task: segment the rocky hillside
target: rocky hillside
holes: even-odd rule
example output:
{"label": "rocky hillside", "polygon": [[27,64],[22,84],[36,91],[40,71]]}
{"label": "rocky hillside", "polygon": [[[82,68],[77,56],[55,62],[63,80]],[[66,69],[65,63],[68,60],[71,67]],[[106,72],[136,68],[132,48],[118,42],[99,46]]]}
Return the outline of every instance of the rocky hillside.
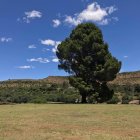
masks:
{"label": "rocky hillside", "polygon": [[41,81],[46,81],[48,83],[59,84],[63,84],[64,82],[68,82],[68,77],[60,76],[50,76],[46,78]]}
{"label": "rocky hillside", "polygon": [[137,72],[127,72],[118,74],[118,75],[114,81],[110,82],[111,84],[122,85],[129,85],[140,84],[140,71],[135,71]]}
{"label": "rocky hillside", "polygon": [[[127,85],[128,83],[129,85],[132,84],[132,85],[136,84],[140,84],[140,71],[135,71],[137,72],[126,72],[118,74],[115,80],[111,81],[110,84]],[[48,82],[48,83],[52,83],[61,84],[64,82],[68,82],[68,77],[56,76],[50,76],[48,77],[42,80],[44,80]]]}
{"label": "rocky hillside", "polygon": [[[36,86],[50,84],[63,84],[64,82],[68,82],[68,77],[60,76],[50,76],[48,77],[43,79],[35,80],[28,79],[24,80],[13,80],[1,81],[0,83],[0,87],[6,86],[9,87],[18,87],[16,86],[28,87],[32,85]],[[121,85],[130,85],[139,84],[140,86],[140,71],[136,71],[138,72],[127,72],[118,74],[115,80],[110,82],[110,84]]]}
{"label": "rocky hillside", "polygon": [[[68,77],[58,76],[49,76],[49,77],[42,79],[35,80],[29,79],[12,80],[2,81],[0,83],[0,103],[10,103],[38,103],[57,102],[74,103],[76,99],[80,98],[78,91],[73,88],[69,87],[68,81]],[[114,90],[115,94],[114,93],[113,104],[114,102],[116,103],[122,99],[123,103],[127,103],[133,99],[140,99],[140,71],[137,72],[123,73],[118,74],[116,79],[113,81],[109,83],[110,88]]]}

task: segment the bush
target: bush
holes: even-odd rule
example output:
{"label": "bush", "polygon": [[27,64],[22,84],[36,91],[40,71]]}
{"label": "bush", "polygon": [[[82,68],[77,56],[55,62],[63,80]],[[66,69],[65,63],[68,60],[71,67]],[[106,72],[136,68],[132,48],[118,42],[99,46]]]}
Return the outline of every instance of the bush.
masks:
{"label": "bush", "polygon": [[96,97],[97,99],[96,94],[92,94],[94,95],[89,96],[87,100],[88,103],[91,103],[96,104],[97,102]]}
{"label": "bush", "polygon": [[132,96],[128,96],[126,93],[124,96],[123,94],[122,100],[122,104],[129,104],[130,101],[134,99],[133,98]]}
{"label": "bush", "polygon": [[118,104],[116,103],[120,102],[120,100],[117,95],[114,94],[112,98],[113,99],[111,99],[108,101],[106,102],[109,104]]}
{"label": "bush", "polygon": [[35,98],[30,101],[31,103],[35,103],[40,104],[47,103],[46,99],[38,97],[39,98]]}

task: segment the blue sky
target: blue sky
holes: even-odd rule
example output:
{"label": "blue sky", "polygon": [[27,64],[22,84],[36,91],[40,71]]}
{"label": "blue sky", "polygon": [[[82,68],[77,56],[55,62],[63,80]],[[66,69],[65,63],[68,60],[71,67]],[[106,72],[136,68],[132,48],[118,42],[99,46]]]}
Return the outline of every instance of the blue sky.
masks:
{"label": "blue sky", "polygon": [[122,67],[121,71],[135,71],[140,70],[140,54],[139,56],[140,48],[140,7],[139,9],[140,1],[138,0],[111,0],[107,1],[103,0],[38,0],[11,0],[13,1],[5,0],[1,0],[0,3],[0,80],[15,79],[24,79],[28,78],[37,79],[44,78],[50,75],[52,76],[57,75],[67,75],[63,70],[59,71],[57,67],[58,63],[55,53],[58,44],[67,37],[68,37],[72,29],[77,25],[83,22],[92,22],[101,28],[103,33],[105,42],[109,43],[109,48],[112,54],[119,59],[122,63]]}

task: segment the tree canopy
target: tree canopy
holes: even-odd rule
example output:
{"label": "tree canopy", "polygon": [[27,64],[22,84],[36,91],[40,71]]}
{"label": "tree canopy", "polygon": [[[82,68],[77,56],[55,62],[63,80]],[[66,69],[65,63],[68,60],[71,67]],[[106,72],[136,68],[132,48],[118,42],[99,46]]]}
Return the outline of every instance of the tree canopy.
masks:
{"label": "tree canopy", "polygon": [[107,83],[107,82],[112,80],[115,78],[121,67],[121,62],[120,62],[114,57],[110,53],[108,48],[108,44],[104,42],[102,33],[101,31],[95,24],[91,23],[84,23],[79,25],[71,32],[70,36],[63,41],[62,42],[58,47],[56,54],[59,60],[60,64],[58,65],[59,69],[63,69],[71,75],[70,78],[70,84],[79,90],[80,93],[82,97],[82,102],[85,103],[88,96],[93,95],[97,101],[98,102],[103,102],[110,99],[113,95],[113,91],[108,88]]}

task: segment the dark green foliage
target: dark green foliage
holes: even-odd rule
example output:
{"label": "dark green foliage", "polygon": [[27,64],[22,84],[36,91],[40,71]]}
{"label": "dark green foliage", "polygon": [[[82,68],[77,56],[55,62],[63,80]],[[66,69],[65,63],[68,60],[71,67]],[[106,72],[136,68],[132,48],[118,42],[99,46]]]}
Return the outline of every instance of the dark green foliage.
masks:
{"label": "dark green foliage", "polygon": [[120,100],[116,94],[114,94],[112,98],[113,99],[111,99],[108,101],[106,102],[109,104],[116,104],[120,102]]}
{"label": "dark green foliage", "polygon": [[116,76],[116,75],[119,71],[121,66],[121,62],[119,62],[116,58],[112,56],[108,49],[108,45],[104,42],[102,33],[98,27],[91,23],[84,23],[86,24],[81,24],[76,27],[72,32],[69,37],[64,40],[58,47],[58,51],[56,52],[57,56],[59,59],[60,63],[59,68],[64,70],[72,75],[70,78],[70,84],[74,87],[78,89],[82,97],[82,102],[85,103],[86,101],[86,97],[93,95],[91,94],[96,94],[97,100],[99,102],[103,102],[109,100],[112,96],[114,91],[110,91],[108,87],[107,86],[107,82],[113,80]]}
{"label": "dark green foliage", "polygon": [[136,84],[134,88],[135,88],[134,91],[136,92],[140,92],[140,85]]}
{"label": "dark green foliage", "polygon": [[39,98],[34,98],[30,100],[30,103],[34,103],[39,104],[47,103],[47,100],[43,97],[37,97]]}
{"label": "dark green foliage", "polygon": [[57,90],[58,86],[57,84],[51,84],[51,86],[47,89],[51,91],[53,90]]}
{"label": "dark green foliage", "polygon": [[69,83],[65,81],[64,81],[62,85],[63,87],[63,89],[68,89],[69,87]]}
{"label": "dark green foliage", "polygon": [[[22,85],[19,80],[18,86],[15,86],[12,87],[12,83],[8,84],[8,86],[5,86],[7,83],[2,84],[0,88],[0,103],[41,103],[56,102],[73,103],[75,103],[75,101],[78,97],[79,99],[79,94],[74,88],[70,88],[66,83],[61,85],[55,84],[47,84],[45,85],[40,83],[39,85],[35,84],[35,85],[31,82],[32,83],[27,83]],[[15,83],[13,84],[14,85],[15,85]]]}
{"label": "dark green foliage", "polygon": [[140,85],[138,84],[131,84],[121,85],[113,84],[109,84],[109,87],[115,91],[117,93],[121,93],[122,95],[121,94],[122,98],[123,102],[122,100],[123,103],[128,103],[130,101],[134,99],[135,100],[140,100],[140,93],[139,88],[140,90]]}
{"label": "dark green foliage", "polygon": [[[14,82],[10,81],[10,84],[8,80],[7,82],[0,82],[0,104],[7,103],[41,103],[56,102],[71,103],[75,103],[75,102],[79,103],[81,100],[79,93],[76,89],[71,87],[68,83],[69,82],[62,82],[62,84],[49,84],[38,81],[34,82],[28,82],[18,81]],[[132,100],[140,100],[140,93],[138,89],[140,88],[140,85],[138,84],[134,85],[109,85],[110,87],[110,89],[114,89],[115,92],[119,94],[114,94],[113,98],[106,103],[117,103],[118,101],[118,96],[120,100],[120,103],[122,98],[122,103],[127,103]],[[106,90],[103,92],[100,91],[101,88],[99,88],[99,90],[100,92],[97,92],[94,94],[87,96],[87,102],[89,103],[93,103],[102,102],[101,100],[100,102],[99,94],[100,93],[104,93],[100,96],[104,96],[101,99],[106,98],[110,98],[108,96],[112,96],[112,94],[108,94],[108,87],[105,85]],[[106,93],[107,91],[107,97],[105,93]]]}
{"label": "dark green foliage", "polygon": [[89,96],[88,95],[87,102],[89,103],[96,104],[97,102],[97,100],[98,94],[93,94]]}
{"label": "dark green foliage", "polygon": [[122,104],[128,104],[132,99],[132,97],[126,94],[122,97]]}

